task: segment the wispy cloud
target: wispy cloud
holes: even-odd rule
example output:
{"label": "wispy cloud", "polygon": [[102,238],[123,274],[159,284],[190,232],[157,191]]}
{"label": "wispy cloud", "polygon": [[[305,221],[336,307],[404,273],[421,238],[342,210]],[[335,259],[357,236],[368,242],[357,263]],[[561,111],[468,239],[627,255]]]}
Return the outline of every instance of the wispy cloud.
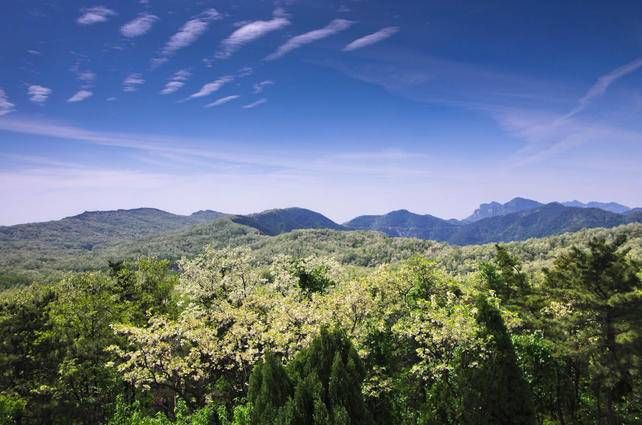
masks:
{"label": "wispy cloud", "polygon": [[205,33],[212,21],[220,19],[220,14],[212,8],[205,11],[196,17],[188,21],[182,26],[178,32],[172,35],[161,51],[159,56],[152,60],[152,64],[156,66],[165,62],[179,50],[184,48],[192,44]]}
{"label": "wispy cloud", "polygon": [[589,89],[583,97],[579,99],[577,106],[563,118],[569,118],[584,110],[593,100],[603,95],[614,82],[642,68],[642,56],[633,61],[614,70],[598,78],[597,82]]}
{"label": "wispy cloud", "polygon": [[98,23],[106,22],[111,16],[115,16],[116,12],[103,6],[94,6],[96,7],[85,8],[81,9],[81,16],[77,19],[77,23],[81,25],[92,25]]}
{"label": "wispy cloud", "polygon": [[346,51],[351,51],[359,49],[382,41],[390,37],[398,32],[400,28],[392,26],[384,28],[376,32],[357,39],[352,42],[346,46],[343,50]]}
{"label": "wispy cloud", "polygon": [[267,103],[267,99],[263,98],[249,104],[244,105],[243,108],[246,109],[252,109],[264,104]]}
{"label": "wispy cloud", "polygon": [[67,100],[67,102],[72,103],[80,102],[85,100],[92,96],[93,94],[94,93],[88,90],[82,89],[77,92],[71,97]]}
{"label": "wispy cloud", "polygon": [[150,31],[155,22],[160,19],[155,15],[147,13],[141,13],[134,19],[122,26],[120,30],[121,34],[126,37],[131,38],[141,36],[145,34]]}
{"label": "wispy cloud", "polygon": [[79,63],[75,63],[71,68],[71,72],[73,72],[76,78],[81,84],[81,88],[86,90],[92,87],[96,78],[96,74],[92,71],[87,69],[82,69]]}
{"label": "wispy cloud", "polygon": [[9,101],[8,97],[5,92],[1,87],[0,90],[0,116],[2,116],[10,113],[14,111],[14,107],[15,105]]}
{"label": "wispy cloud", "polygon": [[332,36],[349,28],[353,22],[345,19],[335,19],[325,27],[292,37],[282,45],[273,53],[268,56],[265,60],[272,60],[277,59],[289,53],[294,50],[319,40]]}
{"label": "wispy cloud", "polygon": [[123,91],[128,92],[133,92],[138,90],[139,86],[145,83],[145,80],[140,73],[134,73],[127,76],[123,82]]}
{"label": "wispy cloud", "polygon": [[240,96],[238,95],[231,95],[218,99],[215,101],[204,106],[207,108],[219,106],[240,98]]}
{"label": "wispy cloud", "polygon": [[273,81],[269,80],[265,80],[254,84],[253,88],[253,92],[256,94],[262,93],[267,87],[273,85],[274,83]]}
{"label": "wispy cloud", "polygon": [[186,81],[188,80],[191,75],[191,72],[184,70],[178,70],[166,84],[164,88],[160,92],[161,94],[166,95],[174,93],[184,86]]}
{"label": "wispy cloud", "polygon": [[512,136],[525,142],[522,148],[512,155],[508,162],[509,167],[521,167],[528,164],[550,161],[555,158],[568,158],[568,151],[581,146],[602,145],[606,148],[613,140],[617,140],[620,147],[630,145],[629,151],[633,152],[642,142],[642,133],[623,129],[598,122],[581,120],[577,118],[560,119],[555,115],[549,113],[520,109],[508,109],[495,113],[494,117],[502,129]]}
{"label": "wispy cloud", "polygon": [[52,91],[51,89],[43,86],[37,85],[31,85],[28,89],[28,93],[32,102],[36,103],[41,104],[47,101],[48,97],[51,95]]}
{"label": "wispy cloud", "polygon": [[188,99],[201,98],[209,95],[219,90],[226,84],[234,80],[233,76],[228,75],[220,78],[207,84],[203,85],[199,91],[194,93],[188,97]]}
{"label": "wispy cloud", "polygon": [[239,70],[237,74],[239,78],[243,78],[252,75],[254,72],[253,68],[246,66]]}
{"label": "wispy cloud", "polygon": [[243,46],[264,36],[271,32],[279,30],[291,24],[287,17],[279,16],[269,20],[259,20],[248,23],[235,30],[230,36],[221,42],[220,49],[216,56],[219,58],[227,58]]}

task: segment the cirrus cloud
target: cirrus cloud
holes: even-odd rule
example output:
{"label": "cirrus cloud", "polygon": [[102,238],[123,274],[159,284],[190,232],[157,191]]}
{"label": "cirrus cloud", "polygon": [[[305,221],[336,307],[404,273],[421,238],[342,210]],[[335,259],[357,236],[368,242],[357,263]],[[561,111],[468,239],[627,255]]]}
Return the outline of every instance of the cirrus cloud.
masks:
{"label": "cirrus cloud", "polygon": [[31,85],[28,89],[28,93],[31,101],[38,104],[42,104],[46,102],[52,91],[51,89],[43,86],[37,85]]}
{"label": "cirrus cloud", "polygon": [[185,23],[178,32],[171,36],[157,57],[152,60],[152,65],[157,66],[165,62],[179,50],[184,48],[192,44],[206,32],[211,22],[221,18],[221,16],[216,9],[211,8],[203,12],[199,15]]}
{"label": "cirrus cloud", "polygon": [[82,89],[84,90],[80,90],[67,100],[67,102],[72,103],[80,102],[85,100],[92,96],[93,92],[86,90]]}
{"label": "cirrus cloud", "polygon": [[204,106],[207,108],[219,106],[240,98],[240,96],[238,95],[231,95],[218,99],[215,101]]}
{"label": "cirrus cloud", "polygon": [[5,92],[1,87],[0,89],[0,116],[8,114],[14,111],[14,107],[15,105],[9,101],[8,97]]}
{"label": "cirrus cloud", "polygon": [[399,31],[399,27],[386,27],[376,32],[357,39],[350,43],[344,47],[343,51],[351,51],[359,49],[382,41],[390,37],[395,34]]}
{"label": "cirrus cloud", "polygon": [[207,84],[203,85],[199,91],[189,96],[187,100],[196,98],[205,97],[219,90],[226,84],[234,80],[233,76],[228,75],[220,78]]}
{"label": "cirrus cloud", "polygon": [[259,20],[247,23],[236,30],[227,38],[221,42],[221,47],[216,56],[219,58],[227,58],[243,46],[264,36],[271,32],[279,30],[291,24],[287,17],[277,16],[270,20]]}
{"label": "cirrus cloud", "polygon": [[335,19],[329,23],[326,27],[295,36],[291,38],[282,45],[273,53],[266,57],[266,60],[275,60],[303,46],[331,36],[348,29],[354,22],[344,19]]}
{"label": "cirrus cloud", "polygon": [[243,108],[246,109],[253,109],[257,107],[266,103],[267,103],[267,99],[265,98],[263,98],[249,104],[244,105]]}
{"label": "cirrus cloud", "polygon": [[106,22],[111,16],[115,16],[116,12],[103,6],[94,6],[96,7],[85,8],[81,9],[82,15],[77,19],[77,23],[81,25],[92,25],[98,23]]}
{"label": "cirrus cloud", "polygon": [[253,92],[256,94],[262,93],[265,89],[267,87],[271,85],[274,85],[274,81],[269,80],[265,80],[254,84],[253,88]]}
{"label": "cirrus cloud", "polygon": [[191,75],[191,72],[184,70],[178,70],[166,84],[164,88],[159,92],[164,95],[172,94],[177,91],[185,85],[185,81],[187,81]]}
{"label": "cirrus cloud", "polygon": [[131,38],[141,36],[145,34],[150,31],[155,22],[159,20],[158,16],[147,13],[141,13],[134,19],[123,25],[120,30],[121,34],[126,37]]}
{"label": "cirrus cloud", "polygon": [[145,80],[140,73],[134,73],[127,76],[123,83],[123,91],[128,92],[132,92],[137,91],[139,86],[145,83]]}

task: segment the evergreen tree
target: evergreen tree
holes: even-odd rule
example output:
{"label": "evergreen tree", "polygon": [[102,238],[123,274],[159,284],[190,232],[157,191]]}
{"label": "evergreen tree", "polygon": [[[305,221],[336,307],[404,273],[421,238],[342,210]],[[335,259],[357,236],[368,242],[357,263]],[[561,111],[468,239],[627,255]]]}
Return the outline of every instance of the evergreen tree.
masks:
{"label": "evergreen tree", "polygon": [[321,386],[321,390],[314,402],[313,412],[309,410],[309,404],[300,406],[307,411],[301,412],[303,417],[322,417],[326,415],[330,418],[330,422],[319,422],[315,419],[314,423],[341,423],[347,420],[351,425],[372,424],[372,419],[364,401],[361,391],[361,385],[365,376],[365,369],[354,347],[343,331],[322,328],[321,333],[306,350],[302,351],[292,362],[290,366],[291,374],[297,382],[317,378]]}
{"label": "evergreen tree", "polygon": [[549,332],[557,331],[557,337],[564,353],[574,359],[580,359],[586,365],[590,380],[589,385],[593,394],[593,408],[596,412],[598,423],[609,425],[625,424],[627,415],[631,421],[639,420],[641,412],[638,388],[642,387],[640,366],[642,347],[642,337],[639,331],[642,327],[642,283],[640,277],[641,265],[630,258],[628,249],[622,248],[627,238],[619,237],[610,243],[603,239],[593,239],[588,244],[588,251],[574,247],[567,253],[558,257],[552,269],[545,271],[548,291],[553,305],[559,306],[568,313],[558,315],[549,328]]}
{"label": "evergreen tree", "polygon": [[484,345],[481,349],[471,353],[465,353],[462,357],[459,386],[462,398],[461,423],[472,425],[535,425],[536,419],[532,404],[530,391],[519,368],[511,339],[499,311],[482,298],[478,302],[478,310],[477,321],[481,327],[479,336]]}
{"label": "evergreen tree", "polygon": [[267,352],[264,359],[258,362],[254,367],[249,383],[248,399],[253,404],[253,409],[251,415],[252,423],[258,425],[271,425],[275,423],[277,418],[281,414],[292,395],[292,385],[285,369],[278,358],[270,352]]}

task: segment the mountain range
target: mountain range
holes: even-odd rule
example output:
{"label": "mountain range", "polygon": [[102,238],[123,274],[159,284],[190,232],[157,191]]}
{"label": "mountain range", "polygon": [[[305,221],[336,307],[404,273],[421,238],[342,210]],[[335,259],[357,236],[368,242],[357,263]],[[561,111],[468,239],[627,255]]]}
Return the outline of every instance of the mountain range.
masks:
{"label": "mountain range", "polygon": [[301,208],[275,209],[248,215],[235,215],[209,210],[199,211],[189,215],[179,215],[153,208],[107,211],[90,211],[60,220],[0,227],[0,285],[63,277],[68,270],[94,270],[111,259],[135,258],[141,256],[157,256],[174,259],[200,252],[204,246],[210,244],[216,247],[235,246],[251,246],[269,253],[285,242],[291,255],[303,255],[330,247],[349,251],[351,260],[365,265],[377,257],[381,260],[397,258],[399,250],[407,253],[445,245],[470,245],[524,240],[592,228],[609,228],[631,223],[642,223],[642,208],[628,209],[622,214],[598,208],[567,206],[560,203],[542,204],[519,198],[503,204],[490,203],[492,211],[482,206],[467,220],[442,219],[431,215],[421,215],[402,209],[381,215],[363,215],[342,224],[337,223],[317,212]]}
{"label": "mountain range", "polygon": [[235,215],[209,210],[199,211],[189,215],[179,215],[152,208],[108,211],[92,211],[55,221],[7,226],[0,226],[0,247],[17,246],[27,246],[31,243],[45,244],[53,248],[69,248],[87,250],[122,239],[135,239],[178,230],[223,219],[254,229],[261,234],[273,236],[300,229],[361,230],[380,232],[391,237],[406,237],[446,242],[461,245],[511,241],[575,231],[585,228],[611,227],[632,222],[642,222],[642,208],[631,209],[616,203],[583,203],[576,201],[545,204],[525,198],[515,198],[503,204],[496,202],[483,204],[470,216],[463,220],[443,219],[430,215],[419,215],[406,210],[399,210],[381,215],[362,215],[342,224],[338,224],[319,213],[301,208],[274,209],[250,215]]}

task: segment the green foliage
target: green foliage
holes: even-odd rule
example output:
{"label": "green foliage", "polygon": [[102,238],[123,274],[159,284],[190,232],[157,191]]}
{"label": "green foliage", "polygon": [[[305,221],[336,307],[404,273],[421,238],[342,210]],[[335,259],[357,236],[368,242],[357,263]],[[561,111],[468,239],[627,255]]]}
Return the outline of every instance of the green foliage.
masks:
{"label": "green foliage", "polygon": [[486,299],[480,298],[477,304],[478,308],[477,320],[480,326],[479,337],[484,344],[474,351],[462,353],[458,383],[462,398],[461,410],[462,414],[461,423],[473,425],[535,425],[536,419],[531,398],[531,392],[520,370],[510,336],[498,309],[490,304]]}
{"label": "green foliage", "polygon": [[252,424],[332,424],[336,425],[351,424],[369,424],[373,422],[365,403],[361,391],[361,385],[366,373],[360,358],[345,333],[337,330],[333,331],[322,328],[320,335],[312,341],[311,345],[296,356],[288,366],[288,372],[271,353],[266,354],[265,359],[256,364],[250,380],[249,399],[253,406],[252,417]]}
{"label": "green foliage", "polygon": [[587,250],[575,248],[557,258],[553,268],[545,271],[547,288],[550,295],[549,313],[552,325],[547,330],[552,337],[558,337],[560,350],[589,375],[590,392],[601,421],[608,425],[622,423],[621,413],[631,414],[624,406],[627,396],[639,396],[633,389],[640,385],[635,381],[642,373],[640,369],[642,338],[639,331],[642,327],[642,283],[640,279],[640,264],[630,258],[628,249],[624,249],[625,238],[618,238],[610,242],[603,239],[594,239],[589,242]]}
{"label": "green foliage", "polygon": [[[452,247],[430,242],[388,238],[368,232],[299,231],[269,238],[225,219],[215,225],[201,225],[196,241],[206,240],[213,230],[225,227],[230,244],[221,249],[221,240],[177,262],[142,257],[137,260],[113,260],[101,271],[71,273],[51,285],[31,285],[4,291],[0,297],[0,416],[6,423],[37,424],[376,424],[467,424],[626,425],[639,423],[642,385],[640,329],[642,226],[633,225],[495,246]],[[166,238],[148,239],[152,251],[155,243],[168,242],[168,251],[185,253]]]}
{"label": "green foliage", "polygon": [[252,372],[249,383],[248,398],[252,404],[253,408],[251,413],[252,423],[256,425],[269,425],[275,423],[279,420],[284,420],[282,409],[291,397],[293,388],[292,383],[285,369],[275,355],[267,351],[263,360],[259,360],[255,365]]}
{"label": "green foliage", "polygon": [[22,417],[24,416],[26,404],[25,401],[18,397],[14,396],[8,396],[0,393],[0,425],[12,425],[21,423]]}

